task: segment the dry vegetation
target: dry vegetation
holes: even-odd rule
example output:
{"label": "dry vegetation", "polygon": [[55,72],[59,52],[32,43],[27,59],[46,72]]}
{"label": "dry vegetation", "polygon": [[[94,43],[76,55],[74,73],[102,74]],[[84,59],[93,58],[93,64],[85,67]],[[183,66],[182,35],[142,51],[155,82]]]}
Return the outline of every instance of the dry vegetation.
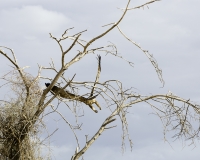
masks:
{"label": "dry vegetation", "polygon": [[[30,96],[27,96],[26,88],[22,79],[18,71],[14,70],[3,76],[2,79],[4,79],[11,90],[9,93],[11,93],[13,97],[7,97],[5,101],[1,101],[0,112],[0,118],[1,126],[0,124],[1,141],[0,152],[3,157],[7,157],[10,159],[29,159],[33,160],[36,159],[40,159],[39,139],[38,139],[37,135],[41,126],[37,124],[39,121],[32,123],[33,119],[32,118],[37,109],[37,106],[39,98],[42,94],[41,90],[39,86],[39,81],[30,75],[26,73],[22,72],[23,74],[23,78],[26,82],[27,86],[29,86],[29,92]],[[28,125],[28,128],[25,126]]]}
{"label": "dry vegetation", "polygon": [[[0,54],[9,60],[13,66],[13,70],[7,74],[2,76],[2,80],[6,81],[3,86],[9,86],[12,92],[11,95],[0,102],[0,153],[3,159],[16,160],[36,160],[43,159],[40,155],[40,147],[41,143],[37,135],[44,126],[42,120],[44,112],[47,106],[51,106],[53,112],[57,112],[68,125],[73,132],[77,143],[77,147],[74,154],[71,159],[76,160],[80,158],[102,133],[107,129],[111,129],[116,126],[109,125],[118,118],[121,119],[123,136],[122,137],[122,149],[125,144],[125,139],[128,139],[130,145],[132,148],[132,142],[128,130],[127,114],[129,109],[134,105],[143,102],[148,104],[160,118],[163,123],[165,133],[172,129],[176,131],[176,138],[190,139],[192,143],[198,136],[199,132],[200,106],[189,100],[183,99],[171,93],[156,95],[144,96],[134,92],[130,89],[124,90],[120,81],[116,80],[108,80],[104,82],[99,82],[99,78],[101,73],[101,56],[98,56],[98,61],[96,79],[89,82],[80,82],[74,81],[75,74],[72,78],[64,77],[65,70],[75,63],[78,63],[82,58],[88,54],[105,52],[123,59],[124,58],[117,54],[117,50],[115,44],[110,44],[104,47],[100,46],[97,48],[89,49],[90,45],[110,32],[115,28],[119,30],[119,34],[121,34],[134,45],[142,50],[150,60],[157,73],[160,80],[164,86],[164,81],[162,78],[162,72],[153,56],[148,51],[143,49],[136,43],[127,37],[122,31],[119,26],[127,11],[144,7],[159,0],[152,0],[140,6],[131,8],[129,0],[125,9],[120,9],[124,12],[117,22],[106,25],[103,27],[110,27],[104,32],[89,41],[82,40],[80,36],[87,31],[85,30],[70,36],[67,29],[59,39],[50,34],[52,39],[59,45],[61,53],[60,57],[62,65],[60,69],[55,69],[53,60],[50,67],[39,66],[38,75],[34,77],[24,71],[26,69],[18,66],[14,53],[10,48],[4,47],[0,47]],[[75,126],[71,125],[67,120],[51,103],[56,98],[67,105],[73,115],[77,118],[79,114],[76,109],[76,103],[69,102],[79,102],[91,108],[97,114],[98,111],[94,108],[94,104],[101,109],[101,105],[98,101],[99,97],[103,98],[110,110],[110,115],[106,117],[99,129],[93,137],[87,140],[84,146],[80,146],[79,139],[76,135],[75,130],[81,128],[80,123]],[[65,57],[76,45],[81,46],[82,50],[77,53],[69,62],[65,62]],[[46,69],[54,71],[54,78],[44,77],[41,75],[41,71]],[[41,90],[39,83],[41,79],[47,79],[51,81],[45,90]],[[72,44],[66,49],[63,48],[61,41],[72,40]],[[87,94],[79,95],[77,88],[84,88],[88,90]],[[50,98],[46,95],[50,92],[54,93]],[[193,120],[197,122],[199,125],[193,125]],[[127,61],[131,66],[133,62]],[[59,85],[65,83],[63,88]],[[64,91],[67,87],[68,91]]]}

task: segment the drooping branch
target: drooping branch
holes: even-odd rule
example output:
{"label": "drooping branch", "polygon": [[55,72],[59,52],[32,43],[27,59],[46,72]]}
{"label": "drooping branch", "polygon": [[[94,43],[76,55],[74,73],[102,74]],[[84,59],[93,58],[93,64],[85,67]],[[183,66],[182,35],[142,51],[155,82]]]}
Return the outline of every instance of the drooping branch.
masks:
{"label": "drooping branch", "polygon": [[150,61],[154,67],[157,73],[159,79],[163,85],[163,87],[165,83],[162,76],[162,71],[158,66],[158,64],[156,60],[153,56],[154,55],[149,54],[148,50],[145,50],[135,42],[133,41],[125,35],[119,27],[118,25],[117,27],[118,29],[121,34],[129,41],[136,46],[142,51],[143,51]]}
{"label": "drooping branch", "polygon": [[[195,104],[189,100],[186,100],[172,94],[160,95],[145,96],[137,95],[131,93],[127,93],[128,90],[122,91],[121,88],[119,93],[122,97],[119,99],[113,95],[114,96],[112,100],[117,107],[116,108],[111,114],[104,122],[109,119],[112,119],[113,117],[118,115],[120,117],[122,125],[123,134],[122,137],[124,142],[126,136],[130,142],[130,146],[132,146],[132,142],[129,136],[128,127],[128,123],[126,119],[126,114],[129,114],[128,113],[127,109],[131,108],[133,105],[139,103],[144,102],[148,102],[148,104],[166,116],[164,117],[159,114],[160,113],[156,114],[161,118],[161,120],[167,119],[166,125],[173,123],[174,119],[179,123],[171,129],[176,130],[177,130],[180,125],[180,132],[176,135],[174,136],[179,136],[183,135],[189,138],[193,138],[198,135],[199,131],[200,131],[198,127],[197,126],[197,130],[189,130],[192,126],[189,122],[193,115],[189,115],[189,108],[191,108],[192,107],[197,114],[198,116],[200,113],[200,106]],[[158,108],[150,103],[149,102],[151,100],[157,102],[162,105],[162,104],[165,105],[165,104],[164,102],[158,100],[162,100],[168,102],[166,105],[166,110],[162,110]],[[100,135],[104,131],[101,126],[99,130],[97,132],[93,137],[91,142],[93,143],[98,136],[96,135]],[[185,105],[189,105],[186,107],[178,108],[174,105],[174,101],[182,102]],[[81,155],[85,153],[85,152],[89,147],[87,143],[86,146],[79,152],[77,154]],[[108,96],[105,89],[102,89],[102,92]],[[176,118],[172,119],[169,118],[173,116]],[[194,118],[198,121],[198,117]],[[136,98],[133,101],[132,98]],[[185,113],[181,113],[184,111],[185,109]],[[122,145],[126,145],[123,142]],[[102,88],[97,88],[100,89]],[[129,101],[128,103],[126,102]],[[199,119],[200,121],[200,116]],[[164,128],[166,127],[165,125]]]}

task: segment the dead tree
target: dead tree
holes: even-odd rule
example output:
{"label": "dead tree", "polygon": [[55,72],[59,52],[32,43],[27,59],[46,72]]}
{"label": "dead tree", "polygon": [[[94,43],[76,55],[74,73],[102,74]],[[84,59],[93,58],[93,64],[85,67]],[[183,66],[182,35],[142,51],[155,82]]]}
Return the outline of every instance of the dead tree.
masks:
{"label": "dead tree", "polygon": [[[18,65],[14,53],[10,48],[1,46],[0,50],[0,54],[9,60],[13,66],[13,71],[1,77],[6,81],[6,85],[10,85],[15,97],[8,100],[2,100],[0,105],[1,109],[0,116],[0,155],[13,160],[38,159],[36,143],[30,140],[34,137],[37,139],[37,133],[41,124],[42,119],[42,115],[47,106],[51,106],[53,111],[58,113],[69,126],[72,131],[77,142],[77,147],[74,154],[71,159],[76,160],[80,158],[105,130],[113,128],[110,124],[117,119],[121,120],[123,133],[122,140],[122,147],[124,147],[124,140],[127,138],[132,149],[132,142],[128,131],[127,110],[132,108],[133,105],[144,102],[148,104],[160,118],[163,124],[165,133],[169,129],[177,131],[176,138],[182,138],[189,139],[193,142],[198,135],[200,127],[196,127],[192,124],[192,120],[200,121],[200,106],[189,100],[186,100],[171,93],[156,95],[145,96],[135,93],[131,89],[124,90],[120,81],[116,80],[108,80],[100,83],[99,79],[101,72],[101,56],[97,56],[98,62],[97,72],[95,80],[80,82],[74,80],[76,74],[68,80],[64,75],[65,71],[71,67],[74,63],[78,63],[82,58],[88,54],[106,53],[121,58],[131,65],[134,64],[117,54],[117,45],[111,44],[90,49],[91,45],[96,42],[114,29],[119,30],[119,34],[121,34],[129,41],[144,52],[152,64],[162,84],[164,85],[164,81],[162,77],[162,72],[153,56],[146,50],[141,47],[124,34],[119,25],[128,11],[145,7],[159,0],[152,0],[146,3],[136,7],[130,7],[131,0],[128,0],[126,7],[121,9],[123,11],[121,16],[117,22],[103,26],[108,28],[104,32],[88,41],[83,40],[81,36],[88,30],[84,30],[72,35],[68,35],[68,31],[74,28],[69,28],[62,34],[61,38],[56,38],[50,32],[50,37],[55,40],[60,48],[61,66],[58,70],[52,61],[49,67],[39,66],[38,75],[34,77],[24,71],[26,67],[22,68]],[[98,100],[99,96],[103,98],[111,112],[109,116],[105,118],[95,135],[91,139],[87,139],[86,144],[81,148],[79,141],[74,129],[81,128],[81,125],[74,126],[70,124],[64,116],[55,109],[51,102],[56,98],[67,105],[74,115],[77,117],[76,106],[69,106],[68,101],[83,103],[91,108],[95,113],[97,111],[92,104],[96,104],[99,109],[106,109]],[[67,63],[64,57],[77,45],[83,48]],[[54,78],[43,77],[41,73],[42,70],[50,70],[54,72]],[[46,79],[51,80],[42,91],[39,84],[40,79]],[[67,49],[63,48],[62,42],[67,40],[73,41]],[[88,91],[84,95],[80,95],[76,89],[81,87]],[[10,51],[13,57],[10,56],[5,52]],[[63,87],[59,84],[65,83]],[[47,95],[51,95],[50,99]],[[49,94],[51,92],[54,94]]]}

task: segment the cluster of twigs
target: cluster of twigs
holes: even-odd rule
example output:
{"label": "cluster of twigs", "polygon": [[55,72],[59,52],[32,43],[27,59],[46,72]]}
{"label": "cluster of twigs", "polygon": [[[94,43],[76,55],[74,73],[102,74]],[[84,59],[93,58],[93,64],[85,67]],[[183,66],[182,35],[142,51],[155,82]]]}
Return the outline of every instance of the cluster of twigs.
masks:
{"label": "cluster of twigs", "polygon": [[[20,159],[23,160],[32,159],[30,160],[40,159],[39,151],[40,152],[39,140],[37,136],[40,128],[38,123],[32,123],[32,117],[37,109],[38,97],[42,96],[41,95],[41,90],[38,83],[38,79],[36,79],[22,70],[20,71],[23,75],[23,80],[18,71],[14,70],[3,76],[2,78],[11,89],[12,97],[5,95],[7,98],[3,101],[1,101],[0,106],[0,155],[6,159],[12,160],[16,160]],[[29,92],[30,96],[27,98],[26,86],[24,84],[24,80],[28,87]],[[27,124],[30,124],[28,130],[26,127]]]}
{"label": "cluster of twigs", "polygon": [[[13,58],[7,55],[6,52],[0,49],[0,53],[10,61],[14,66],[14,71],[8,74],[10,77],[5,76],[1,77],[10,84],[15,98],[4,101],[0,104],[1,109],[0,116],[1,125],[0,128],[0,155],[14,160],[39,159],[36,153],[37,145],[33,145],[36,140],[39,127],[38,123],[41,123],[42,120],[41,116],[47,106],[51,106],[53,112],[58,113],[61,117],[69,126],[73,132],[77,143],[77,147],[74,154],[71,159],[75,160],[79,159],[105,130],[110,129],[117,126],[110,126],[117,118],[121,120],[122,128],[122,148],[124,149],[126,138],[128,140],[132,149],[132,141],[129,134],[129,129],[127,117],[128,111],[133,105],[144,102],[150,105],[155,112],[160,118],[163,123],[165,133],[171,130],[177,131],[176,138],[184,137],[182,138],[193,140],[198,137],[199,131],[199,125],[195,128],[192,123],[191,119],[192,119],[199,123],[200,118],[199,114],[200,106],[188,100],[183,99],[171,93],[160,95],[143,96],[139,94],[135,94],[131,89],[125,90],[124,89],[121,82],[117,80],[108,80],[104,82],[100,82],[99,80],[101,72],[101,56],[97,56],[98,62],[98,67],[96,77],[94,81],[86,82],[78,82],[74,80],[75,74],[72,78],[68,79],[64,76],[65,71],[72,65],[80,61],[85,55],[92,53],[99,53],[104,52],[126,60],[131,66],[133,63],[125,59],[117,54],[117,47],[113,44],[107,45],[107,46],[90,49],[91,44],[100,39],[115,28],[129,41],[142,50],[146,55],[152,64],[156,71],[160,80],[164,86],[164,81],[162,77],[162,72],[157,63],[154,57],[136,43],[126,36],[119,27],[119,25],[128,10],[140,8],[148,5],[159,0],[152,0],[140,6],[131,8],[129,6],[131,0],[128,0],[126,7],[123,11],[122,15],[117,22],[104,26],[111,26],[106,31],[99,35],[88,41],[81,39],[81,35],[86,32],[86,29],[73,35],[68,35],[68,31],[74,28],[69,28],[62,34],[61,38],[57,38],[50,34],[51,38],[56,41],[60,48],[61,54],[61,67],[56,70],[53,60],[49,67],[39,66],[38,76],[33,77],[24,72],[24,68],[19,67],[13,51],[9,48],[5,47],[0,47],[11,51]],[[82,148],[79,143],[79,138],[76,134],[75,129],[80,129],[81,125],[74,126],[70,124],[66,118],[53,106],[52,102],[55,98],[69,106],[68,102],[83,103],[97,113],[97,111],[92,104],[96,104],[100,109],[102,108],[101,103],[96,100],[100,97],[104,100],[111,112],[109,116],[105,117],[104,121],[92,138],[88,139]],[[82,50],[77,53],[69,62],[65,62],[65,57],[76,45],[81,46]],[[46,69],[51,70],[55,73],[53,78],[45,77],[41,76],[41,71]],[[50,83],[45,83],[47,88],[42,91],[41,90],[38,83],[40,79],[47,79],[51,81]],[[72,44],[66,49],[62,46],[61,42],[66,40],[72,40]],[[78,94],[78,92],[75,88],[79,89],[83,88],[88,91],[83,95]],[[76,105],[68,108],[72,111],[77,118]],[[49,99],[47,95],[51,92],[54,94]],[[64,88],[60,86],[61,82],[65,83]],[[66,91],[65,88],[70,89],[70,91]]]}

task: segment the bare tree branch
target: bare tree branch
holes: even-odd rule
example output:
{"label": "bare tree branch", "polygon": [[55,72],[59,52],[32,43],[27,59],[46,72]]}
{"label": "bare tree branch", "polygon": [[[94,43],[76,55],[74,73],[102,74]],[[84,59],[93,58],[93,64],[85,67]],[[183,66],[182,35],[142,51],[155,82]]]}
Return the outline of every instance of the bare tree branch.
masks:
{"label": "bare tree branch", "polygon": [[[116,56],[126,61],[132,66],[132,62],[127,60],[118,53],[116,44],[111,43],[106,46],[97,46],[89,48],[91,44],[100,39],[117,27],[121,35],[145,53],[148,58],[154,67],[161,82],[164,87],[164,81],[162,76],[162,72],[153,56],[125,35],[119,27],[119,23],[123,20],[128,10],[137,9],[160,0],[152,0],[143,4],[133,8],[129,8],[131,0],[128,0],[126,7],[121,16],[116,23],[111,23],[103,26],[109,26],[109,28],[94,38],[87,41],[80,38],[81,34],[87,31],[86,29],[68,36],[68,31],[73,29],[73,27],[65,30],[60,38],[56,38],[50,32],[50,37],[55,40],[60,48],[61,67],[58,69],[52,59],[48,67],[43,67],[38,64],[38,72],[36,76],[32,76],[23,70],[27,67],[21,68],[18,66],[16,58],[13,51],[7,47],[1,47],[10,50],[14,58],[10,58],[4,51],[0,49],[0,53],[10,61],[14,70],[2,76],[0,80],[7,81],[0,88],[9,85],[16,98],[11,98],[8,100],[0,100],[0,155],[13,160],[28,159],[34,160],[42,158],[39,157],[35,158],[32,139],[37,138],[37,134],[42,123],[42,118],[53,113],[58,113],[62,119],[69,127],[72,131],[76,140],[77,145],[72,160],[78,160],[100,136],[106,130],[111,129],[118,125],[109,125],[118,119],[121,126],[122,152],[125,149],[126,141],[129,143],[131,150],[133,145],[129,131],[128,115],[135,104],[144,103],[150,106],[154,112],[152,113],[159,117],[163,125],[164,135],[164,140],[167,140],[165,136],[170,131],[176,131],[173,138],[177,139],[190,140],[191,144],[198,138],[200,130],[200,106],[189,99],[184,99],[175,95],[170,92],[163,94],[149,95],[145,96],[138,93],[134,87],[124,88],[123,84],[119,80],[109,79],[102,82],[99,80],[101,72],[101,56],[97,55],[98,65],[95,81],[73,81],[76,74],[71,78],[66,77],[67,69],[80,60],[88,54],[96,54],[102,52]],[[80,138],[75,130],[81,129],[83,123],[79,123],[80,117],[84,116],[84,110],[80,102],[90,107],[94,112],[98,112],[93,105],[94,103],[100,110],[103,103],[105,107],[110,113],[105,119],[91,139],[86,132],[86,143],[81,144]],[[74,119],[74,125],[72,120],[69,121],[59,110],[59,106],[64,103],[67,106]],[[76,47],[81,47],[83,50],[77,52],[67,63],[64,57]],[[52,83],[45,83],[46,87],[43,91],[38,83],[42,79],[48,79]],[[43,70],[53,71],[52,77],[47,77],[41,74]],[[66,50],[62,44],[64,40],[73,41]],[[48,112],[44,112],[47,106],[52,106]],[[56,105],[54,100],[56,97],[58,101]],[[49,95],[49,92],[53,93],[53,96]],[[38,139],[40,146],[42,142]],[[98,95],[98,102],[96,98]],[[49,135],[47,138],[53,134]]]}
{"label": "bare tree branch", "polygon": [[113,117],[110,117],[106,119],[101,126],[94,136],[88,141],[87,141],[85,145],[79,152],[74,154],[71,159],[72,160],[78,160],[86,151],[97,139],[103,132],[106,128],[106,124],[107,125],[111,123],[117,119],[110,119]]}
{"label": "bare tree branch", "polygon": [[0,47],[5,48],[9,50],[10,50],[11,54],[12,53],[14,60],[13,60],[5,53],[1,50],[0,51],[1,54],[3,55],[15,66],[19,73],[23,81],[26,88],[27,93],[27,97],[26,97],[28,100],[29,96],[29,87],[26,80],[21,68],[18,66],[17,61],[17,60],[14,53],[12,49],[9,48],[4,46],[0,46]]}
{"label": "bare tree branch", "polygon": [[93,95],[96,84],[97,83],[98,83],[101,71],[101,57],[99,54],[97,57],[98,63],[98,67],[95,83],[94,81],[94,85],[91,91],[91,93],[89,97],[92,97]]}
{"label": "bare tree branch", "polygon": [[129,41],[136,46],[141,50],[143,51],[150,61],[154,67],[157,73],[159,79],[163,85],[163,87],[165,83],[162,77],[162,70],[158,67],[158,63],[157,62],[153,56],[154,55],[149,54],[148,50],[145,50],[141,47],[135,42],[133,41],[124,34],[119,27],[118,25],[117,27],[118,29],[123,36]]}
{"label": "bare tree branch", "polygon": [[[149,4],[153,3],[157,1],[162,1],[160,0],[152,0],[150,1],[136,7],[131,8],[127,8],[127,10],[132,10],[142,8],[145,6],[147,6],[148,9],[148,4]],[[123,9],[121,10],[126,10],[124,9]]]}

